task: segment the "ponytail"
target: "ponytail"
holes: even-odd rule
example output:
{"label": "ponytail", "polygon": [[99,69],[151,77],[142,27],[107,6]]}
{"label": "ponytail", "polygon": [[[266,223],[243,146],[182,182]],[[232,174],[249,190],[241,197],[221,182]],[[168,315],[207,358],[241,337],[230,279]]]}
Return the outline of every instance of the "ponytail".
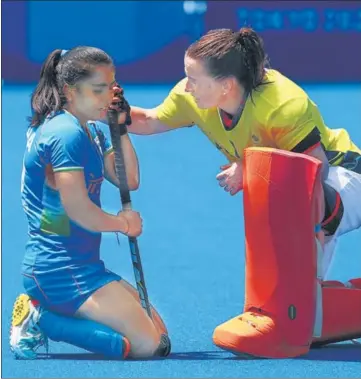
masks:
{"label": "ponytail", "polygon": [[41,70],[39,82],[31,97],[31,103],[33,114],[31,118],[31,126],[39,126],[50,112],[60,110],[64,104],[64,100],[57,82],[57,71],[56,69],[61,57],[62,50],[57,49],[50,54],[43,65]]}
{"label": "ponytail", "polygon": [[244,65],[243,66],[246,71],[243,75],[243,84],[247,93],[252,94],[252,91],[257,89],[261,84],[265,84],[263,80],[264,78],[264,69],[268,64],[268,60],[264,50],[263,42],[260,36],[255,31],[250,28],[242,28],[237,32],[235,33],[236,37],[236,44],[238,44],[242,52]]}

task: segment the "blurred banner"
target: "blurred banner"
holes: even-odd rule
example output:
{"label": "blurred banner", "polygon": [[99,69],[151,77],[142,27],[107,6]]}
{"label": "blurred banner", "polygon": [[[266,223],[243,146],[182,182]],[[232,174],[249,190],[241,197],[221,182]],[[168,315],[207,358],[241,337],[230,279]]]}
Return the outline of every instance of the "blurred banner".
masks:
{"label": "blurred banner", "polygon": [[118,80],[127,84],[171,84],[183,77],[183,56],[188,45],[211,28],[231,28],[236,30],[243,26],[251,26],[261,34],[272,66],[299,82],[361,82],[361,2],[357,1],[172,1],[2,1],[2,79],[9,83],[27,84],[38,81],[41,64],[53,49],[69,49],[78,45],[89,45],[102,48],[112,56],[117,67]]}

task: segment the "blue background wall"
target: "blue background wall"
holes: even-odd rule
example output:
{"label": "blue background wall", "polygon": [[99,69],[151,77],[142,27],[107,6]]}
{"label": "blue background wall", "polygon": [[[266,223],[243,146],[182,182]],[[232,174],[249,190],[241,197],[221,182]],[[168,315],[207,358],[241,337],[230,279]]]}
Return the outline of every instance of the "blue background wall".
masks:
{"label": "blue background wall", "polygon": [[155,84],[176,82],[183,74],[183,54],[188,45],[202,33],[212,28],[225,27],[236,29],[244,25],[251,25],[262,35],[273,67],[278,68],[296,80],[306,82],[350,82],[361,81],[361,3],[354,1],[315,1],[311,2],[297,1],[211,1],[124,1],[3,1],[2,6],[3,80],[12,83],[32,83],[37,80],[42,61],[53,49],[62,48],[67,49],[77,45],[92,45],[103,48],[114,58],[124,83]]}

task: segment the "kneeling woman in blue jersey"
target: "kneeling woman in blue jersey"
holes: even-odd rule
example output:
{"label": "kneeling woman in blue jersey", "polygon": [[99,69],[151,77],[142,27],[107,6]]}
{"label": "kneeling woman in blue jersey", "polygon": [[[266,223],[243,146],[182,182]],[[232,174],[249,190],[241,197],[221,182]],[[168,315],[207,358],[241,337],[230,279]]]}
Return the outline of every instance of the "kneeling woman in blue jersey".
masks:
{"label": "kneeling woman in blue jersey", "polygon": [[[117,275],[107,270],[99,255],[102,232],[120,232],[129,236],[139,236],[142,230],[142,220],[136,211],[126,211],[113,215],[102,211],[100,201],[100,190],[104,178],[117,185],[112,147],[100,128],[98,120],[104,119],[108,108],[119,91],[115,81],[115,72],[112,60],[104,51],[91,47],[78,47],[69,51],[55,50],[48,57],[42,68],[40,80],[32,96],[32,108],[33,114],[28,131],[22,178],[22,198],[24,210],[28,218],[29,234],[22,270],[26,295],[20,295],[14,305],[10,344],[17,358],[36,358],[36,348],[46,343],[48,338],[73,344],[90,351],[114,357],[148,357],[161,353],[161,334],[167,331],[158,315],[158,324],[153,323],[141,306],[135,289]],[[138,186],[138,161],[124,124],[120,126],[129,189],[135,190]]]}

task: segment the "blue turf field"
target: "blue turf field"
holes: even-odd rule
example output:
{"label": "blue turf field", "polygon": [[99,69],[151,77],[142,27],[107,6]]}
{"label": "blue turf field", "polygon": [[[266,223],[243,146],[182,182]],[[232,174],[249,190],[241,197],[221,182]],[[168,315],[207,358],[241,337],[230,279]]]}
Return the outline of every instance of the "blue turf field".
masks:
{"label": "blue turf field", "polygon": [[[26,128],[25,117],[29,115],[29,99],[31,88],[9,87],[3,88],[2,120],[2,300],[2,377],[70,378],[83,377],[303,377],[361,377],[361,347],[347,343],[312,351],[308,356],[290,360],[242,360],[213,346],[211,338],[213,329],[219,324],[241,312],[244,298],[244,251],[242,195],[231,197],[219,188],[215,179],[219,166],[226,161],[196,128],[148,137],[133,136],[141,167],[141,189],[132,196],[134,208],[141,212],[145,222],[144,232],[139,241],[149,296],[167,323],[173,343],[173,352],[167,360],[141,361],[106,361],[64,344],[50,343],[50,357],[34,361],[14,361],[8,346],[8,328],[14,299],[22,289],[20,271],[27,229],[20,202],[20,175]],[[328,125],[332,127],[347,127],[357,145],[361,146],[361,85],[336,86],[304,86],[318,104]],[[342,239],[330,278],[344,280],[361,275],[361,229]],[[115,235],[104,235],[101,252],[108,266],[134,283],[127,241],[123,237],[118,247]],[[166,95],[168,88],[129,87],[125,90],[130,103],[148,107],[158,104]],[[116,212],[119,208],[119,197],[116,189],[107,184],[103,188],[103,203],[106,210]]]}

